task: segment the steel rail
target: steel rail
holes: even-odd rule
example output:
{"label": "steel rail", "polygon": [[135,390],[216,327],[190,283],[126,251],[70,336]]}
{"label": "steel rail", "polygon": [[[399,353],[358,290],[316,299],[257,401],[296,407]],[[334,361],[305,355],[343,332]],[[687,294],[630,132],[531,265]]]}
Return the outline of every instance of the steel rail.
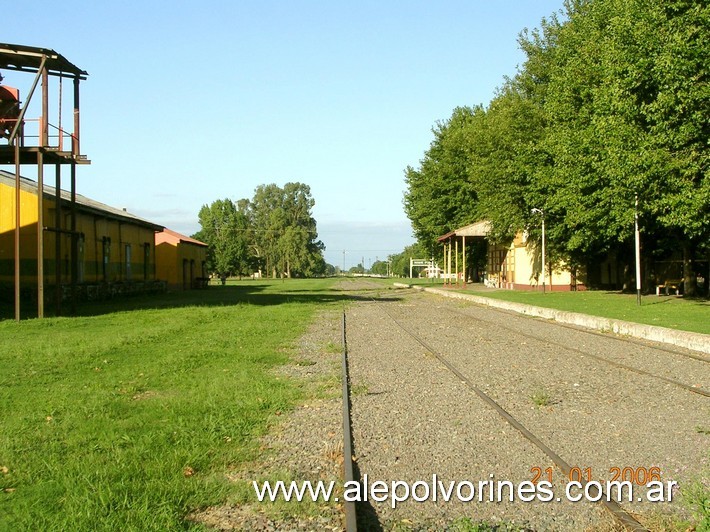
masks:
{"label": "steel rail", "polygon": [[[503,419],[543,452],[562,471],[565,476],[569,477],[572,468],[569,464],[542,441],[518,421],[499,404],[471,381],[440,353],[415,333],[409,330],[396,319],[383,305],[378,305],[395,323],[401,329],[414,339],[435,357],[481,399],[498,413]],[[615,501],[608,500],[605,493],[600,502],[612,515],[618,522],[628,530],[637,531],[647,531],[647,529],[636,520]],[[589,483],[584,481],[583,488]],[[593,495],[599,495],[598,491]]]}
{"label": "steel rail", "polygon": [[[671,354],[693,359],[710,364],[710,358],[690,353],[685,353],[657,345],[651,345],[651,340],[646,342],[634,339],[630,337],[616,336],[612,336],[607,333],[603,333],[578,327],[560,322],[555,322],[554,324],[571,330],[604,338],[616,340],[616,341],[625,342],[649,349],[666,352]],[[491,310],[503,311],[500,309],[495,309],[491,308]]]}
{"label": "steel rail", "polygon": [[[495,322],[495,326],[526,338],[532,339],[570,351],[574,352],[583,357],[588,357],[606,363],[615,367],[646,376],[651,377],[676,386],[701,396],[710,397],[710,391],[689,385],[671,378],[666,377],[638,368],[617,362],[602,356],[540,336],[520,331],[512,327],[503,324],[499,322]],[[449,308],[445,308],[447,311],[469,319],[490,325],[492,322],[470,315],[457,309]]]}
{"label": "steel rail", "polygon": [[[701,361],[701,362],[710,363],[710,358],[698,354],[681,352],[670,348],[652,344],[653,340],[638,340],[631,337],[627,337],[593,330],[556,321],[555,320],[554,325],[555,325],[586,334],[633,344],[647,348]],[[478,308],[482,308],[509,316],[535,318],[535,316],[530,316],[513,311],[484,305],[468,300],[462,300]],[[425,292],[420,288],[418,288],[414,285],[408,285],[408,289],[415,289],[421,292]],[[439,294],[432,293],[434,296]]]}
{"label": "steel rail", "polygon": [[[349,377],[347,351],[346,322],[345,312],[343,309],[341,325],[342,357],[342,388],[343,410],[343,447],[344,469],[344,480],[345,484],[354,482],[353,452],[351,426],[350,403]],[[357,522],[356,509],[354,501],[344,501],[345,525],[346,532],[357,532]]]}
{"label": "steel rail", "polygon": [[[710,358],[692,353],[685,353],[669,348],[657,345],[652,345],[650,340],[646,342],[627,337],[615,335],[611,335],[608,333],[599,332],[560,322],[555,321],[554,325],[582,333],[596,336],[621,342],[629,343],[650,349],[666,352],[671,354],[693,359],[710,364]],[[527,316],[494,307],[483,307],[483,308],[510,316],[535,318],[532,316]],[[486,322],[477,318],[473,318],[482,321]],[[482,307],[473,303],[478,307]]]}

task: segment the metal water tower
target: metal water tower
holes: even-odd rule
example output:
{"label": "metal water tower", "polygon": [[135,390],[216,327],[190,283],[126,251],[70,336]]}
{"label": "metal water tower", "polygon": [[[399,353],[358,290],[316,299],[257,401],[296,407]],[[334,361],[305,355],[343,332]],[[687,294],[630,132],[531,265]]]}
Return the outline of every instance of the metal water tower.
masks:
{"label": "metal water tower", "polygon": [[[70,235],[71,272],[70,283],[72,308],[75,304],[78,274],[76,218],[76,166],[91,163],[80,151],[80,81],[85,80],[87,73],[53,50],[29,46],[0,43],[0,73],[8,71],[13,73],[13,86],[26,79],[28,87],[22,102],[19,89],[6,85],[0,85],[0,165],[15,165],[15,199],[12,205],[0,205],[0,212],[14,208],[14,285],[15,319],[20,320],[21,280],[20,215],[21,165],[37,166],[37,295],[38,317],[44,316],[44,256],[44,232],[55,232],[55,297],[58,314],[62,298],[61,273],[61,234]],[[47,165],[55,166],[55,221],[43,220],[44,170]],[[70,166],[70,227],[62,227],[61,179],[62,167]],[[63,123],[64,81],[71,82],[71,119],[68,126]],[[40,88],[39,101],[33,100],[38,84]],[[50,101],[55,103],[50,114]],[[54,82],[50,87],[50,77]]]}
{"label": "metal water tower", "polygon": [[9,139],[12,131],[18,119],[20,111],[20,102],[19,89],[12,87],[2,85],[3,78],[0,73],[0,136]]}

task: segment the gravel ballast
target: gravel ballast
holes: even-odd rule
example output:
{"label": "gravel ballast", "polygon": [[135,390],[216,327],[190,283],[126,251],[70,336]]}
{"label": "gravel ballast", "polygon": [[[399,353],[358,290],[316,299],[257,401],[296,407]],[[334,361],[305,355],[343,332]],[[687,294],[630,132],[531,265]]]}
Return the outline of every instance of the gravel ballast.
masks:
{"label": "gravel ballast", "polygon": [[[382,302],[359,303],[348,311],[348,344],[353,395],[353,434],[359,471],[372,481],[430,481],[435,473],[441,481],[477,481],[493,478],[518,483],[532,478],[531,469],[552,467],[551,460],[506,422],[388,316],[383,306],[406,328],[416,333],[572,466],[591,470],[595,479],[610,480],[614,468],[660,468],[662,481],[675,480],[682,486],[708,471],[709,436],[702,429],[710,419],[709,399],[652,377],[640,375],[585,356],[585,351],[698,387],[708,389],[708,364],[663,350],[610,336],[593,335],[551,323],[423,294],[402,293]],[[437,530],[455,525],[465,518],[539,530],[576,530],[614,527],[609,515],[599,504],[565,501],[562,474],[556,469],[554,490],[561,502],[402,502],[394,510],[389,503],[370,502],[369,508],[385,529],[396,527]],[[649,524],[663,512],[686,518],[689,510],[677,501],[669,504],[626,502],[623,507]]]}
{"label": "gravel ballast", "polygon": [[[604,358],[703,389],[710,388],[709,363],[684,356],[688,351],[589,331],[408,289],[394,290],[364,279],[343,281],[334,287],[345,299],[356,475],[372,484],[377,481],[432,484],[434,475],[443,487],[469,480],[477,490],[479,481],[530,481],[537,466],[547,478],[546,468],[554,467],[551,459],[513,427],[393,320],[417,335],[572,466],[592,469],[594,479],[609,480],[611,468],[659,468],[663,481],[675,480],[682,487],[701,477],[708,481],[710,437],[710,400],[669,383],[610,365],[588,355]],[[310,391],[306,402],[279,416],[269,434],[262,439],[262,458],[247,469],[229,473],[234,482],[270,479],[342,481],[342,406],[340,394],[340,312],[332,309],[322,312],[293,350],[292,363],[277,369],[283,378],[295,379]],[[470,503],[452,500],[403,501],[393,508],[390,500],[357,503],[360,530],[467,530],[479,523],[497,530],[620,530],[610,515],[599,503],[565,501],[562,472],[553,470],[553,489],[560,502],[478,502],[478,492]],[[211,508],[193,515],[192,519],[221,530],[343,530],[342,502],[233,504]],[[689,509],[677,496],[673,503],[623,503],[623,507],[651,530],[662,529],[670,514],[676,520],[689,518]],[[462,496],[471,493],[465,485]],[[419,484],[418,495],[426,495]]]}

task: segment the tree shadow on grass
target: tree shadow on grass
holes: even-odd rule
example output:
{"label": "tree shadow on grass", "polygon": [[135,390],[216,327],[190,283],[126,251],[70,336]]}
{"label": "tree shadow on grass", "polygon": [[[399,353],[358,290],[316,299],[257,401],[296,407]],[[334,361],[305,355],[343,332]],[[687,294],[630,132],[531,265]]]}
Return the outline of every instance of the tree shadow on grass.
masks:
{"label": "tree shadow on grass", "polygon": [[[326,304],[343,302],[371,300],[374,294],[372,289],[365,289],[360,291],[339,289],[330,287],[318,288],[298,288],[292,280],[281,283],[263,283],[255,282],[210,286],[206,289],[200,289],[153,294],[129,295],[121,295],[109,300],[78,302],[75,316],[95,316],[119,312],[127,312],[140,310],[197,307],[218,307],[240,305],[268,306],[286,304]],[[36,318],[37,314],[37,306],[35,301],[22,301],[22,319]],[[14,318],[14,307],[12,303],[0,302],[0,320]],[[53,303],[46,304],[45,317],[53,317],[56,315]],[[61,315],[70,317],[70,302],[63,302]],[[390,295],[387,300],[394,299]]]}
{"label": "tree shadow on grass", "polygon": [[685,304],[703,307],[710,308],[710,299],[703,296],[677,296],[673,295],[667,296],[662,295],[660,296],[654,296],[654,300],[643,299],[642,304],[647,306],[658,305]]}

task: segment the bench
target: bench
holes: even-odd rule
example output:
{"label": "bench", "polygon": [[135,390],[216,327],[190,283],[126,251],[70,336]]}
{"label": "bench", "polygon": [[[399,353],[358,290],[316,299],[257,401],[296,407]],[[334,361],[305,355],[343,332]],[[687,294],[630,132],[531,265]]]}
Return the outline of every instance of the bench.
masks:
{"label": "bench", "polygon": [[660,284],[656,286],[656,295],[659,296],[661,295],[661,289],[664,289],[665,295],[669,295],[669,289],[675,290],[675,294],[679,296],[680,290],[681,285],[682,287],[683,279],[669,279]]}

